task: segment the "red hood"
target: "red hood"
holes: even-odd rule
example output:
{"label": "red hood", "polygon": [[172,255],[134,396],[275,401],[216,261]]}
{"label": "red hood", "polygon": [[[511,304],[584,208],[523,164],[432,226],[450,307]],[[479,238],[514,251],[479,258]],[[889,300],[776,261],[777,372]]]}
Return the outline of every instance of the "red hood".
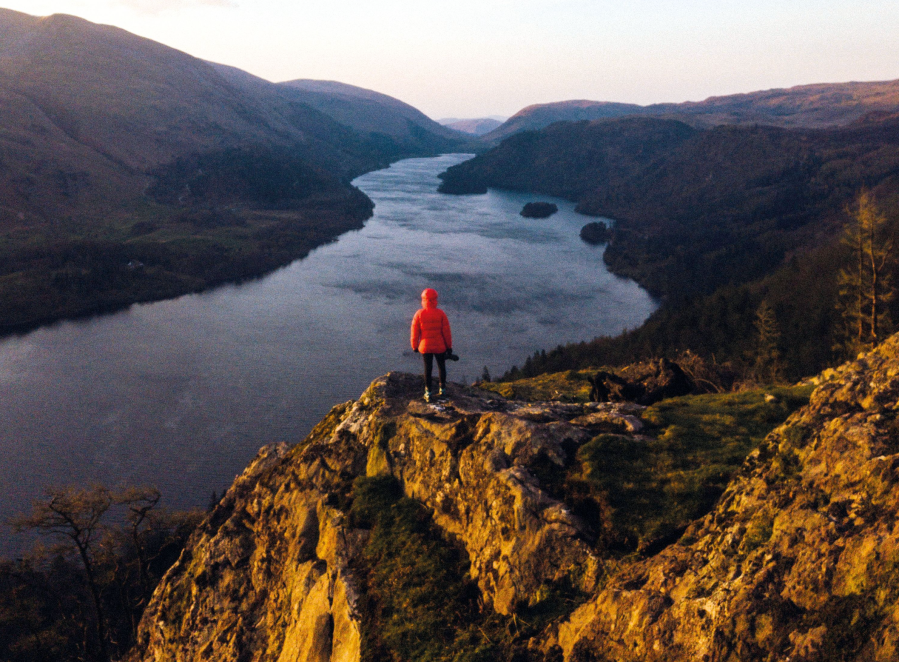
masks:
{"label": "red hood", "polygon": [[435,290],[431,288],[427,288],[422,292],[421,299],[422,303],[422,307],[426,309],[432,309],[437,307],[438,294]]}

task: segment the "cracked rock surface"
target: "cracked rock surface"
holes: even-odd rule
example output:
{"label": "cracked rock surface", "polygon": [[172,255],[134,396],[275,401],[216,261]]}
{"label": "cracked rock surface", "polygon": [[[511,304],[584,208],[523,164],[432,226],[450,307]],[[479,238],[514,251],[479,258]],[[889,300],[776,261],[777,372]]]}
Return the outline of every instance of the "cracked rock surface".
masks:
{"label": "cracked rock surface", "polygon": [[346,505],[355,477],[393,475],[407,496],[418,499],[429,510],[437,526],[466,550],[474,578],[486,603],[503,615],[532,600],[542,585],[566,579],[588,593],[595,590],[601,563],[585,541],[584,526],[563,504],[545,492],[526,466],[539,455],[562,465],[568,452],[601,431],[636,429],[639,407],[617,404],[510,403],[485,392],[450,385],[450,400],[431,405],[419,400],[420,378],[394,372],[375,381],[359,400],[335,407],[303,443],[291,448],[285,444],[264,447],[195,534],[182,556],[162,581],[143,619],[132,661],[197,660],[347,661],[360,659],[362,642],[359,602],[360,582],[353,569],[369,531],[351,528]]}
{"label": "cracked rock surface", "polygon": [[846,660],[858,661],[899,660],[899,362],[899,339],[894,337],[875,351],[830,373],[813,395],[810,404],[773,431],[749,458],[710,514],[692,525],[680,541],[651,558],[627,566],[599,592],[546,637],[544,649],[559,645],[566,660],[662,661],[673,660],[713,662],[779,660],[798,662]]}
{"label": "cracked rock surface", "polygon": [[531,469],[537,460],[563,465],[580,446],[601,433],[640,435],[639,405],[505,401],[487,392],[451,385],[449,402],[428,405],[419,399],[420,378],[395,372],[378,379],[358,400],[335,407],[302,444],[265,447],[204,522],[157,589],[141,623],[131,661],[230,660],[343,662],[365,659],[363,583],[356,573],[370,531],[353,527],[350,512],[354,479],[392,475],[406,495],[423,504],[437,528],[467,554],[471,574],[486,608],[508,615],[531,603],[547,584],[572,583],[588,599],[530,640],[524,660],[590,662],[886,661],[899,659],[899,343],[896,336],[868,355],[821,376],[808,406],[796,412],[751,454],[710,513],[692,524],[679,541],[646,558],[603,559],[591,545],[588,527],[542,486]]}

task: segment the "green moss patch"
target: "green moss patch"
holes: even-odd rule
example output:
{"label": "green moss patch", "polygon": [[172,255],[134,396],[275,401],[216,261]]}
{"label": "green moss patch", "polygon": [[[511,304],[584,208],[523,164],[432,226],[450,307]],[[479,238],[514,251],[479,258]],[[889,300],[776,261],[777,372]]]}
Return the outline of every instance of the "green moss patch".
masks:
{"label": "green moss patch", "polygon": [[530,401],[542,401],[557,400],[567,402],[585,402],[589,401],[591,387],[587,379],[595,374],[595,369],[578,371],[574,370],[563,372],[542,374],[535,377],[503,382],[480,382],[480,388],[497,393],[508,399]]}
{"label": "green moss patch", "polygon": [[808,387],[779,387],[735,393],[689,396],[665,400],[645,410],[646,435],[641,437],[607,434],[599,435],[579,448],[571,465],[565,469],[537,461],[531,469],[551,493],[565,500],[574,512],[591,524],[598,545],[613,554],[627,553],[637,550],[649,554],[676,540],[689,523],[709,512],[749,453],[757,447],[769,432],[784,421],[793,411],[807,403],[812,389]]}
{"label": "green moss patch", "polygon": [[470,577],[470,564],[465,551],[445,538],[424,507],[417,501],[403,497],[400,485],[393,477],[356,478],[349,520],[353,526],[371,529],[359,570],[365,584],[363,631],[364,643],[362,657],[363,661],[470,662],[495,662],[518,660],[528,638],[537,634],[550,619],[569,613],[576,605],[564,587],[547,586],[541,588],[544,599],[514,617],[500,616],[484,603],[476,584]]}
{"label": "green moss patch", "polygon": [[364,660],[470,661],[499,659],[497,647],[479,627],[485,618],[479,606],[477,586],[467,577],[468,561],[460,550],[444,541],[424,508],[416,501],[403,497],[399,484],[391,477],[360,478],[355,481],[350,518],[354,526],[372,529],[363,556],[367,588],[365,606],[368,613],[363,621],[365,643]]}

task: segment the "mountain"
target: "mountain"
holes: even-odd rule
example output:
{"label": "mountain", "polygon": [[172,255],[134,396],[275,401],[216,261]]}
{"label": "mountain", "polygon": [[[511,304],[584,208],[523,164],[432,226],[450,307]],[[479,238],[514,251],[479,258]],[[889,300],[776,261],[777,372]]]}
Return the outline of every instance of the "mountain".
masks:
{"label": "mountain", "polygon": [[[434,154],[458,144],[452,133],[401,102],[373,93],[357,93],[360,122],[385,123],[394,135],[362,133],[312,106],[302,90],[265,81],[235,69],[207,63],[182,52],[119,29],[60,14],[42,18],[2,9],[0,17],[0,225],[4,240],[0,249],[0,333],[27,328],[50,320],[93,313],[200,289],[215,283],[258,275],[306,254],[313,247],[361,224],[371,213],[372,203],[348,183],[352,178],[402,156]],[[350,98],[344,87],[331,85],[330,98]]]}
{"label": "mountain", "polygon": [[608,102],[602,102],[583,100],[575,100],[529,106],[521,110],[499,126],[483,136],[483,140],[489,144],[497,144],[507,137],[523,131],[537,130],[559,121],[571,121],[594,120],[617,117],[639,113],[642,109],[639,105]]}
{"label": "mountain", "polygon": [[437,123],[413,107],[392,97],[366,89],[337,82],[301,79],[280,83],[279,86],[286,98],[306,104],[359,133],[371,138],[392,141],[398,151],[435,153],[459,148],[461,142],[467,140],[468,136]]}
{"label": "mountain", "polygon": [[793,128],[819,128],[850,124],[871,113],[899,113],[899,80],[878,82],[857,82],[807,85],[710,98],[700,102],[664,103],[645,106],[607,102],[587,101],[567,101],[529,106],[520,111],[501,126],[484,136],[488,144],[497,144],[505,138],[521,131],[541,129],[555,122],[592,120],[629,115],[638,115],[676,119],[698,127],[710,127],[722,124],[757,124]]}
{"label": "mountain", "polygon": [[871,113],[894,113],[899,111],[899,80],[876,82],[856,82],[807,85],[710,98],[700,102],[688,102],[677,104],[659,104],[648,106],[646,112],[653,115],[673,114],[677,116],[692,118],[706,126],[718,124],[751,124],[756,123],[784,127],[820,128],[850,124]]}
{"label": "mountain", "polygon": [[301,444],[266,446],[201,525],[156,590],[140,624],[131,662],[165,659],[286,659],[321,662],[379,659],[574,661],[590,660],[748,662],[763,659],[889,660],[899,643],[893,615],[899,604],[894,523],[899,513],[899,458],[892,407],[898,397],[899,339],[894,337],[873,353],[813,380],[819,385],[809,398],[809,388],[676,398],[645,408],[625,403],[511,401],[490,392],[451,385],[449,402],[438,407],[419,400],[420,378],[394,372],[375,381],[358,400],[336,406]]}
{"label": "mountain", "polygon": [[[92,24],[76,17],[61,15],[37,18],[2,10],[0,21],[8,37],[0,47],[0,92],[5,106],[4,187],[29,200],[25,215],[77,213],[83,196],[104,187],[103,198],[114,188],[108,208],[140,195],[148,183],[148,172],[185,156],[244,146],[293,149],[312,165],[325,166],[337,176],[346,176],[370,165],[370,160],[343,149],[350,136],[326,116],[299,104],[259,97],[229,83],[212,66],[186,54],[116,28]],[[111,178],[116,186],[106,186]]]}
{"label": "mountain", "polygon": [[477,119],[465,119],[442,122],[441,123],[454,130],[474,135],[481,136],[499,127],[504,122],[491,118],[481,118]]}

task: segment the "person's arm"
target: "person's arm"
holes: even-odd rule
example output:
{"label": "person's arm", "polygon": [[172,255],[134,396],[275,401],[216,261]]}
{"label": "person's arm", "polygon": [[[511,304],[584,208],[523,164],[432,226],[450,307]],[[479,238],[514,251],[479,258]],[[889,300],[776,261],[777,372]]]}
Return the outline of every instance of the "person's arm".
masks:
{"label": "person's arm", "polygon": [[418,353],[418,348],[421,338],[421,334],[420,311],[414,315],[411,326],[410,339],[411,345],[414,351]]}
{"label": "person's arm", "polygon": [[442,333],[443,337],[447,350],[452,350],[452,338],[450,326],[448,318],[444,312],[442,322]]}

